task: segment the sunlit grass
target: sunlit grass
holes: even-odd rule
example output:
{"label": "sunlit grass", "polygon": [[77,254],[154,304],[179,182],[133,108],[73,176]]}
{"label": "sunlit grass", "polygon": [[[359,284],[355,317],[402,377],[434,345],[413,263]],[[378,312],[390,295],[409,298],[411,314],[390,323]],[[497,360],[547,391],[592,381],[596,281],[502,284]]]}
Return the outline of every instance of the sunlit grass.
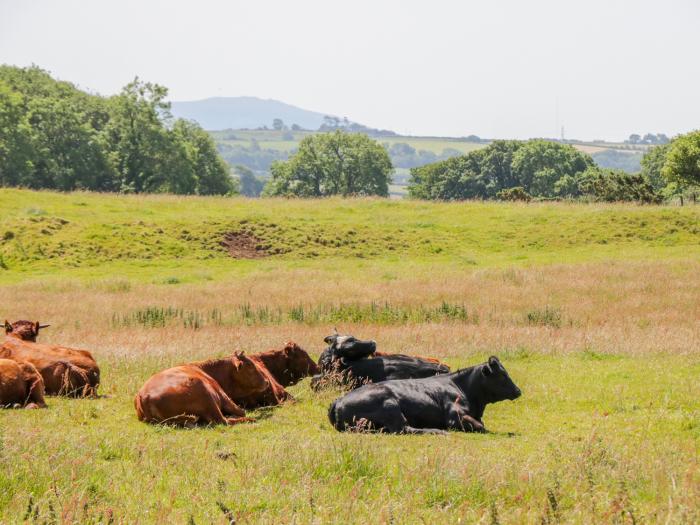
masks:
{"label": "sunlit grass", "polygon": [[[264,200],[159,196],[115,196],[0,190],[0,282],[71,275],[82,279],[118,275],[145,281],[175,284],[272,273],[289,268],[311,268],[322,273],[360,276],[406,269],[407,263],[425,273],[434,265],[453,270],[468,268],[613,260],[639,260],[700,256],[700,208],[646,207],[627,205],[456,203],[394,202],[380,199]],[[248,232],[270,256],[256,261],[232,260],[220,244],[226,232]]]}
{"label": "sunlit grass", "polygon": [[[697,209],[621,206],[390,203],[382,200],[264,201],[162,197],[129,197],[1,191],[0,224],[1,253],[8,269],[1,270],[2,317],[36,319],[53,325],[41,333],[41,340],[92,349],[102,369],[101,398],[93,400],[48,399],[49,409],[39,411],[0,410],[0,523],[198,523],[407,523],[694,523],[700,521],[700,359],[700,272]],[[180,363],[227,354],[237,349],[255,353],[294,339],[316,357],[323,348],[322,338],[336,329],[377,340],[380,350],[438,357],[456,369],[498,355],[524,393],[522,398],[486,408],[487,435],[398,436],[338,434],[328,423],[326,411],[338,391],[312,392],[307,380],[291,388],[297,402],[282,407],[255,411],[256,424],[186,430],[150,426],[136,421],[132,396],[152,373]],[[233,225],[253,227],[271,243],[293,249],[266,259],[238,262],[217,249],[212,233]],[[335,246],[328,239],[347,238],[351,229],[357,230],[352,243]],[[60,242],[65,253],[50,259]],[[375,254],[357,257],[361,249]]]}

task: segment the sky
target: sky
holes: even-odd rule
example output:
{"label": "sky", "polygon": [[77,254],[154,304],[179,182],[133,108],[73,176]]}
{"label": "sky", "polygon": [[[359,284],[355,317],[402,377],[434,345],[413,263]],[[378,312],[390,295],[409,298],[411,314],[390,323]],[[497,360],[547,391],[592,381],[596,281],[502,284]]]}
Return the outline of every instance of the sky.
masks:
{"label": "sky", "polygon": [[581,139],[621,140],[633,133],[665,133],[670,136],[700,128],[700,1],[566,0],[420,0],[293,0],[163,1],[149,0],[0,0],[0,63],[24,66],[36,64],[59,78],[104,95],[114,94],[136,76],[169,87],[171,100],[195,100],[215,96],[253,96],[276,99],[311,110],[342,116],[367,125],[413,135],[462,136],[473,134],[488,138],[561,137]]}

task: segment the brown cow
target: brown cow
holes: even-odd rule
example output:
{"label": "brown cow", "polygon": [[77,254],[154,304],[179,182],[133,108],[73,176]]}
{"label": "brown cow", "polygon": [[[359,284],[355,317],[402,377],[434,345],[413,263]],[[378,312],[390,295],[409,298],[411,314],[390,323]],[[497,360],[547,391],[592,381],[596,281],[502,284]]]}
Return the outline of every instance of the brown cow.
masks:
{"label": "brown cow", "polygon": [[100,382],[100,370],[91,353],[85,350],[76,349],[53,345],[48,345],[35,342],[40,329],[49,325],[41,325],[37,322],[19,321],[12,324],[5,321],[6,339],[0,348],[0,358],[11,359],[18,362],[29,362],[35,366],[43,378],[46,393],[50,395],[64,395],[78,397],[95,396]]}
{"label": "brown cow", "polygon": [[13,360],[7,359],[0,359],[0,407],[25,408],[45,408],[43,379],[35,367],[30,363],[19,363]]}
{"label": "brown cow", "polygon": [[272,375],[279,384],[284,387],[290,386],[295,384],[305,377],[319,373],[319,368],[306,351],[293,342],[289,341],[285,345],[283,349],[279,350],[272,349],[265,352],[261,352],[250,356],[253,359],[261,363]]}
{"label": "brown cow", "polygon": [[281,389],[280,385],[258,363],[242,353],[234,353],[231,357],[197,362],[168,369],[154,375],[144,384],[135,397],[135,406],[139,420],[147,422],[189,426],[197,424],[225,424],[229,425],[253,420],[245,417],[245,411],[238,405],[251,406],[259,406],[260,401],[270,397],[276,399],[277,394],[270,379]]}
{"label": "brown cow", "polygon": [[41,325],[38,321],[34,322],[23,320],[17,321],[11,324],[5,319],[5,329],[7,334],[25,341],[36,342],[37,337],[40,329],[49,327],[51,325]]}
{"label": "brown cow", "polygon": [[287,401],[293,401],[293,396],[287,392],[281,384],[277,381],[275,377],[260,360],[250,356],[252,362],[254,363],[259,374],[263,376],[267,382],[268,386],[264,391],[235,399],[237,403],[246,408],[254,408],[279,405]]}

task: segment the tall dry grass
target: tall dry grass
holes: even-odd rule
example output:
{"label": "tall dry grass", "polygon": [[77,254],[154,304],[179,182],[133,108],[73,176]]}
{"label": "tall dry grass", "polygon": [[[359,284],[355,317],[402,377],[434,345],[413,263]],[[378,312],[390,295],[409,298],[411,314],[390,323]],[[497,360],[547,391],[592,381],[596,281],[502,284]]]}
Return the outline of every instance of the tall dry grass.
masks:
{"label": "tall dry grass", "polygon": [[[236,281],[174,286],[133,284],[113,279],[89,283],[73,282],[29,283],[3,287],[2,315],[9,319],[27,318],[52,323],[42,337],[95,349],[98,354],[126,357],[133,355],[225,352],[237,348],[253,351],[294,338],[314,353],[321,351],[322,339],[334,326],[287,322],[277,325],[206,325],[197,331],[174,322],[163,328],[129,327],[114,326],[113,317],[153,306],[180,308],[200,313],[217,309],[224,318],[243,304],[288,309],[300,305],[389,303],[396,306],[437,305],[442,301],[465,306],[470,319],[466,322],[385,325],[341,324],[337,329],[377,340],[382,348],[390,351],[427,352],[444,358],[522,348],[532,352],[557,353],[587,350],[613,354],[688,353],[700,349],[700,262],[654,263],[616,263],[478,270],[406,276],[370,277],[364,282],[339,278],[332,280],[305,270],[283,271],[264,280],[244,278]],[[556,320],[550,323],[545,314],[555,312]]]}
{"label": "tall dry grass", "polygon": [[[279,272],[265,280],[241,279],[196,285],[138,285],[124,280],[37,282],[2,287],[2,315],[9,318],[30,318],[52,323],[40,339],[91,349],[102,367],[102,398],[95,400],[50,399],[47,411],[5,411],[0,414],[0,523],[230,523],[231,517],[238,523],[691,523],[700,518],[700,484],[697,361],[700,339],[700,262],[679,262],[594,264],[511,269],[420,272],[369,276],[361,282],[304,269]],[[179,430],[149,426],[135,420],[132,396],[151,373],[173,364],[226,353],[238,348],[254,352],[294,339],[316,355],[332,326],[291,322],[270,325],[206,324],[196,331],[176,321],[159,328],[116,326],[112,317],[154,306],[204,312],[217,308],[224,316],[244,303],[286,309],[294,306],[373,301],[400,306],[464,304],[470,313],[469,321],[413,324],[345,324],[337,329],[377,340],[381,349],[438,356],[453,366],[472,364],[490,353],[498,353],[525,395],[514,403],[500,403],[488,409],[484,420],[494,433],[486,435],[452,434],[444,438],[340,434],[327,423],[326,407],[339,392],[312,393],[306,381],[291,388],[298,402],[273,410],[256,412],[257,424],[234,427]]]}

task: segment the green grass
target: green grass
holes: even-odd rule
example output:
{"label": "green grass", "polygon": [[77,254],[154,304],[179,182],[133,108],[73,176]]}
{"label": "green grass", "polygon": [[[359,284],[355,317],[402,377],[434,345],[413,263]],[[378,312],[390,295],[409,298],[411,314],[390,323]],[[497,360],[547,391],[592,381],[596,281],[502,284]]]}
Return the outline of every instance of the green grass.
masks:
{"label": "green grass", "polygon": [[[299,304],[286,308],[263,305],[254,306],[249,303],[240,304],[238,308],[225,314],[216,308],[204,311],[167,307],[150,306],[119,315],[115,313],[112,317],[112,326],[119,328],[128,328],[135,326],[154,328],[177,325],[187,328],[199,329],[208,326],[237,326],[243,324],[250,326],[296,323],[311,325],[327,325],[345,323],[369,323],[377,325],[386,325],[447,322],[479,323],[478,315],[474,314],[470,315],[464,304],[454,304],[444,301],[436,307],[392,305],[388,302],[380,303],[372,301],[366,304],[358,303],[335,303]],[[556,320],[561,325],[560,313]],[[552,324],[547,322],[539,322],[536,324]]]}
{"label": "green grass", "polygon": [[[382,271],[409,263],[425,268],[437,263],[451,268],[581,262],[622,258],[642,260],[700,255],[700,209],[691,207],[641,207],[629,205],[458,203],[395,202],[378,199],[344,200],[263,200],[154,196],[117,197],[83,193],[63,194],[0,189],[0,283],[39,277],[63,277],[94,278],[108,274],[171,284],[273,271],[280,268],[315,267],[324,273]],[[233,260],[219,244],[226,231],[246,231],[259,239],[259,243],[271,256],[261,260]]]}
{"label": "green grass", "polygon": [[[369,522],[426,523],[488,522],[519,523],[663,522],[690,523],[699,519],[697,485],[700,481],[697,448],[700,443],[698,361],[687,357],[615,357],[602,361],[583,354],[565,357],[511,356],[507,367],[525,393],[521,400],[489,406],[484,420],[493,433],[485,435],[452,434],[443,437],[338,434],[326,421],[326,408],[337,392],[311,393],[307,381],[291,389],[298,402],[284,407],[255,413],[261,420],[253,425],[186,430],[152,427],[139,423],[132,414],[131,395],[156,367],[144,360],[137,369],[132,362],[104,362],[106,398],[86,401],[51,399],[47,411],[6,411],[2,416],[0,515],[4,522],[21,522],[25,511],[38,516],[29,523],[52,523],[51,510],[70,517],[68,523],[106,523],[111,515],[116,523],[225,523],[223,507],[240,523],[365,523]],[[486,356],[474,355],[450,362],[453,367],[477,362]]]}
{"label": "green grass", "polygon": [[[101,398],[92,400],[48,399],[49,409],[38,411],[0,410],[0,523],[469,523],[678,523],[700,523],[700,362],[699,358],[700,208],[620,205],[396,202],[382,199],[268,200],[158,196],[124,196],[1,190],[0,195],[0,287],[4,317],[37,319],[51,324],[40,340],[92,349],[102,369]],[[145,425],[136,420],[132,396],[152,373],[177,364],[224,355],[238,348],[253,353],[294,339],[316,357],[335,326],[361,337],[376,339],[381,350],[435,356],[455,367],[472,365],[496,353],[524,392],[522,398],[488,407],[484,419],[490,435],[397,436],[338,433],[328,424],[326,410],[339,391],[312,392],[308,379],[290,389],[297,401],[283,407],[253,411],[256,424],[184,430]],[[271,256],[254,260],[233,260],[218,243],[228,231],[247,231]]]}
{"label": "green grass", "polygon": [[[214,131],[210,132],[217,142],[249,148],[252,140],[256,140],[261,148],[282,151],[291,151],[297,148],[299,142],[305,137],[315,133],[304,131],[300,132],[264,130],[234,130],[232,131]],[[410,137],[398,136],[396,137],[376,137],[378,142],[390,145],[397,143],[406,143],[418,151],[423,149],[440,155],[444,149],[451,148],[466,153],[485,146],[487,144],[470,142],[455,138]],[[291,139],[284,139],[291,134]]]}

